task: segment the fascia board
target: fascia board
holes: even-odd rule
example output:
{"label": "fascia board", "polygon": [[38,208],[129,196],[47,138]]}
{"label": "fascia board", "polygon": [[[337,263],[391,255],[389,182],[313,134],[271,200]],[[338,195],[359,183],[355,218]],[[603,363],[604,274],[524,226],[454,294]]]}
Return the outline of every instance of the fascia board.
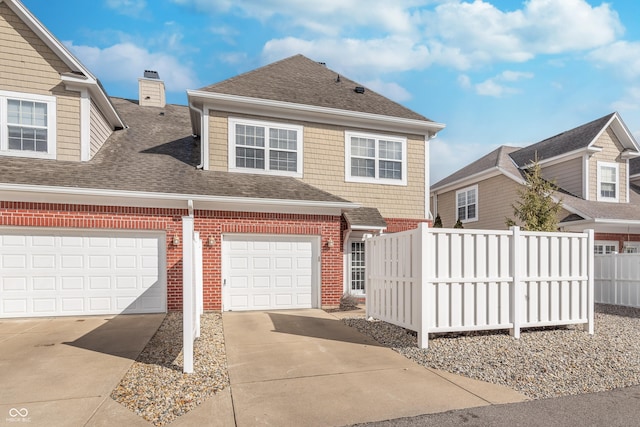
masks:
{"label": "fascia board", "polygon": [[93,81],[66,75],[62,75],[61,78],[64,83],[66,88],[72,90],[78,90],[85,88],[89,90],[92,98],[100,108],[107,118],[110,124],[115,128],[125,128],[126,126],[106,94],[99,86],[97,82]]}
{"label": "fascia board", "polygon": [[211,109],[236,113],[252,114],[289,119],[326,123],[380,130],[407,133],[414,133],[431,137],[444,128],[444,124],[433,122],[395,117],[323,107],[264,99],[193,90],[187,91],[190,102],[201,103]]}
{"label": "fascia board", "polygon": [[360,207],[358,203],[343,202],[304,201],[213,196],[186,194],[156,193],[129,191],[92,189],[11,184],[0,184],[0,200],[20,201],[46,203],[57,203],[103,205],[169,208],[186,208],[188,199],[198,204],[196,209],[235,211],[276,212],[340,215],[343,209],[352,209]]}

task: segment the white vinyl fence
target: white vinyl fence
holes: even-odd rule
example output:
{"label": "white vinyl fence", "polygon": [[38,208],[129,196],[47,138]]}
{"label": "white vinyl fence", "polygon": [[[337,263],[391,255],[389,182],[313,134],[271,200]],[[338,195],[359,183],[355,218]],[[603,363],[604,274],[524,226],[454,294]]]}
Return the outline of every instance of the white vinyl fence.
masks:
{"label": "white vinyl fence", "polygon": [[183,226],[183,347],[184,365],[183,369],[184,373],[193,373],[194,365],[194,340],[200,336],[200,321],[203,310],[202,242],[199,236],[199,232],[194,232],[194,218],[191,216],[186,216],[182,218]]}
{"label": "white vinyl fence", "polygon": [[498,329],[509,329],[515,338],[519,338],[520,328],[557,325],[584,324],[587,331],[593,334],[593,229],[582,233],[546,233],[521,231],[517,226],[505,231],[429,228],[423,223],[418,229],[374,237],[366,241],[367,316],[388,322],[418,332],[418,345],[423,348],[428,347],[428,333]]}
{"label": "white vinyl fence", "polygon": [[594,256],[594,284],[595,302],[600,303],[619,305],[635,307],[640,307],[640,254],[608,254]]}

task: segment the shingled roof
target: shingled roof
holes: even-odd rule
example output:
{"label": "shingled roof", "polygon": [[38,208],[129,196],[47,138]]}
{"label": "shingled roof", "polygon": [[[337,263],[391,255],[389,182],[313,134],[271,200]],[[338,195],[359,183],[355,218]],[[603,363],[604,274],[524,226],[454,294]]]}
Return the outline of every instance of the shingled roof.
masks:
{"label": "shingled roof", "polygon": [[90,162],[69,162],[0,156],[0,183],[106,190],[112,190],[221,197],[304,201],[330,203],[348,203],[350,202],[291,177],[273,176],[198,170],[199,156],[198,141],[191,136],[189,108],[185,106],[168,105],[164,108],[138,106],[138,102],[112,97],[113,103],[130,127],[115,132]]}
{"label": "shingled roof", "polygon": [[359,112],[432,122],[431,120],[367,88],[361,93],[356,92],[355,88],[365,86],[341,75],[325,66],[302,55],[296,55],[200,89],[200,91],[255,98]]}
{"label": "shingled roof", "polygon": [[612,113],[593,121],[577,127],[523,148],[516,152],[510,154],[511,157],[520,168],[532,162],[537,157],[538,161],[561,155],[576,150],[583,148],[587,148],[595,139],[615,114],[616,113]]}
{"label": "shingled roof", "polygon": [[491,169],[498,168],[511,173],[518,177],[520,173],[511,160],[509,154],[521,149],[519,147],[501,146],[493,151],[432,185],[432,189],[437,189],[466,178]]}

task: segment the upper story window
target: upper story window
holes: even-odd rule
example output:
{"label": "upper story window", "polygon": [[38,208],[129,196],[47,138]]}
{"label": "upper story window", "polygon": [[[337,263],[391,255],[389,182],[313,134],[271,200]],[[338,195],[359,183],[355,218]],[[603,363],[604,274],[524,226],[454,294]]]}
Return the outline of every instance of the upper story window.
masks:
{"label": "upper story window", "polygon": [[55,158],[55,118],[56,108],[55,97],[20,93],[4,91],[0,91],[0,153],[4,155],[44,158]]}
{"label": "upper story window", "polygon": [[597,186],[598,190],[597,199],[600,201],[608,201],[617,202],[619,199],[619,171],[617,163],[598,162],[597,181]]}
{"label": "upper story window", "polygon": [[380,183],[395,185],[407,185],[407,169],[406,138],[346,132],[345,151],[345,181],[357,182]]}
{"label": "upper story window", "polygon": [[229,118],[229,170],[253,173],[266,173],[302,177],[302,138],[303,130],[301,126],[250,120]]}
{"label": "upper story window", "polygon": [[478,220],[477,199],[477,194],[478,188],[477,185],[456,191],[456,207],[457,219],[464,223]]}

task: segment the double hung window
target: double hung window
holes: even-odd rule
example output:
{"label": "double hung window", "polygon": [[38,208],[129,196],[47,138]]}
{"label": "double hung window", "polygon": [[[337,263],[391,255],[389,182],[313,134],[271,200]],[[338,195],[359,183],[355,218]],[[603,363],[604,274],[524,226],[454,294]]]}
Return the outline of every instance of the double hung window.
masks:
{"label": "double hung window", "polygon": [[396,185],[406,185],[407,176],[406,139],[379,135],[372,135],[347,132],[345,144],[346,148],[346,155],[345,162],[346,166],[345,177],[346,181],[359,182],[382,183]]}

